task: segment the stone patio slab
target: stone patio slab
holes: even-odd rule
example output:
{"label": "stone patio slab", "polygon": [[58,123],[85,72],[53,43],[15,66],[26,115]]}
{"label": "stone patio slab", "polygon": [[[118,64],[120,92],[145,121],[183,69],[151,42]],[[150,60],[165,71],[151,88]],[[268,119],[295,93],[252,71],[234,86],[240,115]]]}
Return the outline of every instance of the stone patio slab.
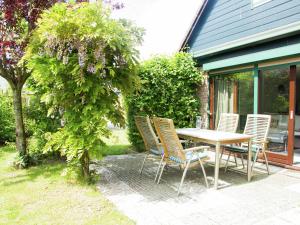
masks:
{"label": "stone patio slab", "polygon": [[138,175],[144,154],[132,154],[127,155],[106,157],[103,161],[94,163],[94,169],[102,176],[97,188],[125,214],[139,224],[146,225],[159,224],[163,225],[198,224],[204,225],[255,224],[300,224],[300,173],[278,167],[271,166],[271,175],[267,175],[263,170],[266,166],[258,163],[259,170],[255,171],[252,181],[248,183],[246,175],[232,171],[224,172],[224,168],[220,168],[219,182],[222,188],[214,191],[213,186],[214,168],[211,161],[205,165],[210,185],[209,190],[205,186],[205,182],[199,165],[188,171],[182,190],[182,194],[177,198],[177,188],[180,182],[182,172],[178,168],[168,168],[164,173],[160,184],[154,184],[154,178],[159,160],[153,156],[146,163],[143,175]]}

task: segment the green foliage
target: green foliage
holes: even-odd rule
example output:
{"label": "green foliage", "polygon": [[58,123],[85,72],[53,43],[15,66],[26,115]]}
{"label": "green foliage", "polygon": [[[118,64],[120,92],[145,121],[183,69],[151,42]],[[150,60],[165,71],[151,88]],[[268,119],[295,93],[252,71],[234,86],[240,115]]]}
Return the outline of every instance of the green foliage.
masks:
{"label": "green foliage", "polygon": [[145,115],[172,118],[176,126],[181,127],[190,127],[195,125],[195,117],[199,114],[200,102],[199,98],[197,96],[197,86],[202,82],[203,78],[202,74],[196,67],[191,54],[180,52],[171,57],[162,57],[164,56],[155,57],[143,63],[140,67],[138,72],[142,83],[141,88],[127,99],[129,136],[130,141],[137,150],[143,149],[143,144],[134,122],[134,115]]}
{"label": "green foliage", "polygon": [[106,146],[101,146],[101,147],[100,151],[92,151],[91,154],[91,159],[97,159],[97,160],[101,159],[105,156],[112,155],[118,155],[127,154],[131,151],[131,147],[129,142],[128,140],[127,131],[124,129],[112,129],[112,134],[109,139],[105,139],[104,141],[106,144]]}
{"label": "green foliage", "polygon": [[[47,142],[46,135],[49,132],[56,132],[60,126],[60,122],[61,116],[58,112],[54,112],[49,116],[47,116],[47,110],[46,104],[40,101],[40,94],[36,90],[35,95],[31,95],[29,98],[29,104],[25,107],[24,111],[27,131],[28,136],[30,136],[28,146],[29,153],[32,163],[35,163],[47,156],[49,156],[48,154],[44,154],[43,149]],[[27,85],[33,89],[35,88],[34,83],[31,79]]]}
{"label": "green foliage", "polygon": [[96,4],[83,3],[79,4],[68,4],[60,3],[43,13],[30,42],[24,60],[28,62],[28,66],[36,83],[37,92],[43,93],[41,99],[47,106],[49,115],[59,111],[62,115],[64,126],[56,132],[47,134],[47,143],[44,149],[48,151],[59,151],[66,156],[69,165],[75,166],[82,165],[83,173],[88,176],[89,151],[93,151],[104,144],[103,138],[109,136],[110,132],[107,128],[107,122],[110,121],[114,124],[121,126],[125,124],[123,109],[119,99],[119,92],[128,93],[134,85],[137,78],[135,75],[136,61],[139,52],[134,47],[141,42],[142,30],[134,26],[127,21],[111,19],[109,10],[103,7],[100,3]]}
{"label": "green foliage", "polygon": [[11,96],[8,95],[8,93],[1,93],[0,91],[0,145],[4,144],[6,142],[11,142],[15,141],[15,127],[13,109],[12,100]]}

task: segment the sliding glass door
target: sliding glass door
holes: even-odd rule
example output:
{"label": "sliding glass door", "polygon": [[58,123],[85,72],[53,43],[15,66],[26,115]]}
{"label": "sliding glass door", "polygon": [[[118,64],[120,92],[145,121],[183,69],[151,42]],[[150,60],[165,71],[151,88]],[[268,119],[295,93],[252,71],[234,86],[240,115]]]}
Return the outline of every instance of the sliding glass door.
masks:
{"label": "sliding glass door", "polygon": [[267,153],[269,160],[277,163],[289,165],[293,165],[294,146],[295,142],[294,133],[295,129],[296,89],[296,65],[280,67],[272,69],[261,69],[259,75],[259,113],[272,115],[271,125],[268,137],[269,142],[268,145],[268,153]]}
{"label": "sliding glass door", "polygon": [[298,66],[297,65],[296,83],[296,95],[295,114],[295,122],[294,141],[294,155],[293,159],[294,161],[294,165],[299,166],[300,166],[300,67]]}
{"label": "sliding glass door", "polygon": [[214,126],[217,127],[221,113],[233,113],[233,100],[234,92],[233,94],[234,86],[234,81],[231,76],[226,76],[228,77],[215,77],[215,88],[214,95],[215,93],[214,100],[214,105],[215,103],[214,110],[215,108],[214,114],[215,118],[214,119],[215,123]]}
{"label": "sliding glass door", "polygon": [[236,97],[237,101],[236,108],[238,110],[234,111],[240,115],[238,130],[239,133],[242,133],[244,129],[246,123],[247,115],[253,113],[254,95],[254,82],[252,70],[248,72],[246,72],[237,74],[236,78],[237,78],[236,82],[237,88]]}
{"label": "sliding glass door", "polygon": [[[258,113],[272,115],[271,125],[268,137],[268,156],[270,160],[277,163],[290,165],[293,163],[294,147],[298,148],[297,151],[300,165],[300,91],[296,92],[296,88],[300,89],[300,69],[296,70],[296,65],[284,66],[280,67],[259,69],[258,82],[254,82],[254,70],[250,70],[246,72],[218,75],[211,77],[211,94],[210,98],[211,120],[210,127],[213,129],[217,127],[221,113],[238,113],[240,117],[238,132],[243,132],[246,121],[247,115],[254,113],[254,108],[258,108]],[[258,101],[254,101],[254,91],[257,90]],[[257,84],[256,88],[253,84]]]}
{"label": "sliding glass door", "polygon": [[289,81],[290,67],[285,67],[283,68],[272,69],[266,70],[261,70],[259,79],[260,83],[259,113],[264,114],[271,115],[271,125],[268,138],[269,138],[268,150],[276,153],[283,154],[287,154],[288,142],[288,128],[289,106]]}
{"label": "sliding glass door", "polygon": [[213,106],[214,110],[213,115],[214,123],[214,127],[217,127],[221,113],[238,113],[240,116],[239,124],[238,128],[238,132],[243,132],[246,121],[247,114],[253,113],[253,85],[254,85],[252,73],[250,70],[249,72],[237,73],[216,76],[212,79],[214,79],[214,99],[213,97],[214,104]]}

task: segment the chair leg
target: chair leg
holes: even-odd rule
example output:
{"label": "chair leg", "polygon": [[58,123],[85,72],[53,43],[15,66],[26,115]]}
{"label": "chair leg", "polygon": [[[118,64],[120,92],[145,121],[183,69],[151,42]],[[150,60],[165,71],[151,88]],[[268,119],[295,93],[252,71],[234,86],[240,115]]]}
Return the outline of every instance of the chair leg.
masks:
{"label": "chair leg", "polygon": [[181,182],[178,188],[178,192],[177,195],[179,196],[182,185],[186,175],[188,169],[190,164],[190,161],[188,161],[187,165],[185,167],[181,180]]}
{"label": "chair leg", "polygon": [[182,171],[181,165],[179,165],[179,170]]}
{"label": "chair leg", "polygon": [[148,152],[144,158],[142,165],[140,169],[140,173],[141,175],[144,167],[144,165],[146,160],[149,155],[149,154]]}
{"label": "chair leg", "polygon": [[269,175],[270,175],[269,166],[267,157],[265,152],[263,149],[263,152],[265,160],[267,170],[268,174]]}
{"label": "chair leg", "polygon": [[220,157],[220,165],[221,163],[224,151],[224,149],[223,147]]}
{"label": "chair leg", "polygon": [[209,185],[207,179],[206,173],[202,162],[200,158],[199,161],[199,162],[202,169],[203,174],[205,179],[206,187],[209,188]]}
{"label": "chair leg", "polygon": [[227,168],[230,157],[231,153],[230,151],[226,162],[225,168],[225,172],[227,172]]}
{"label": "chair leg", "polygon": [[157,184],[159,184],[162,174],[166,165],[166,162],[163,162],[160,174],[158,179]]}
{"label": "chair leg", "polygon": [[245,168],[244,163],[244,156],[241,152],[240,157],[241,155],[241,160],[243,168],[244,169]]}
{"label": "chair leg", "polygon": [[236,156],[235,152],[234,154],[233,154],[236,166],[237,168],[238,166]]}
{"label": "chair leg", "polygon": [[156,182],[160,169],[163,162],[164,157],[163,155],[160,161],[159,165],[157,169],[156,175],[154,181],[155,182]]}
{"label": "chair leg", "polygon": [[255,155],[253,161],[251,168],[251,175],[253,170],[254,166],[254,165],[257,160],[258,155],[259,151],[257,150]]}

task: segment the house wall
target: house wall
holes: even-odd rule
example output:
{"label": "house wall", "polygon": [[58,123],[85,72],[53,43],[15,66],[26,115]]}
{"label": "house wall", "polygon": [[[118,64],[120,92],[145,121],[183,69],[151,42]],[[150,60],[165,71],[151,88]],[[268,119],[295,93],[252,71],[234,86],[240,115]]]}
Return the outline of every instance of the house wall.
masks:
{"label": "house wall", "polygon": [[190,39],[188,45],[190,48],[189,52],[195,52],[200,51],[222,44],[252,35],[296,22],[300,21],[300,0],[272,0],[258,7],[252,8],[251,0],[209,0],[204,12],[202,15],[200,20],[196,26]]}
{"label": "house wall", "polygon": [[[286,47],[294,45],[300,43],[300,34],[295,34],[295,35],[267,42],[268,43],[258,44],[255,46],[249,47],[245,47],[234,51],[230,51],[225,53],[215,54],[214,56],[202,58],[196,58],[197,61],[199,65],[202,65],[208,63],[222,61],[230,59],[235,63],[239,63],[238,57],[250,54],[255,54],[266,51],[274,49],[278,49],[282,47]],[[253,65],[256,63],[261,62],[261,60],[257,58],[253,57],[251,57],[247,63],[249,63]],[[269,55],[265,54],[265,60],[273,60],[279,57],[275,54]],[[221,64],[222,67],[226,67],[229,66],[222,63]],[[283,53],[280,51],[278,51],[278,53]],[[296,56],[300,54],[296,54],[295,56]]]}

